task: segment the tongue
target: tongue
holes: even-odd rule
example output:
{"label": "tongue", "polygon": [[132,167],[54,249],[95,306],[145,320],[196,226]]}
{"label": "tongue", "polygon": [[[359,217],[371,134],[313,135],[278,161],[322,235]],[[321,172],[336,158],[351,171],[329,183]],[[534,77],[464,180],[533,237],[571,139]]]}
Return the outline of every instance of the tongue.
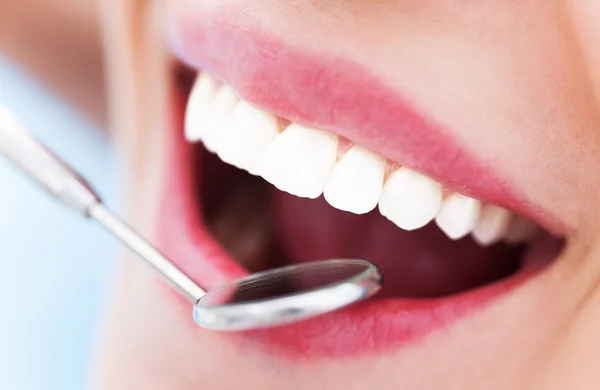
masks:
{"label": "tongue", "polygon": [[302,199],[273,189],[273,203],[277,236],[285,256],[293,263],[332,258],[357,258],[370,261],[380,266],[386,277],[386,285],[380,295],[384,296],[421,297],[437,297],[456,293],[488,283],[509,275],[518,267],[519,249],[501,245],[482,249],[469,238],[453,241],[447,238],[433,223],[421,229],[411,232],[404,231],[380,215],[377,209],[365,215],[356,215],[338,210],[328,205],[322,197],[316,200]]}

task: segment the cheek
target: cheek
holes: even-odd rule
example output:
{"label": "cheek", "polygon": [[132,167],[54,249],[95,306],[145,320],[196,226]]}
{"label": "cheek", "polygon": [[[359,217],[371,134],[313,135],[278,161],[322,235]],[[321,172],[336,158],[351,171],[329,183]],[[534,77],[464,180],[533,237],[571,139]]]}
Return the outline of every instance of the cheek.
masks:
{"label": "cheek", "polygon": [[600,102],[600,25],[597,20],[600,20],[600,3],[583,0],[573,0],[569,2],[568,12],[572,22],[574,33],[578,40],[578,46],[581,51],[582,60],[585,62],[586,69],[590,76],[591,82],[595,90],[596,103]]}
{"label": "cheek", "polygon": [[446,126],[449,133],[481,160],[500,169],[519,188],[523,188],[526,195],[548,209],[557,210],[557,214],[571,226],[577,226],[584,217],[582,204],[588,204],[591,196],[597,191],[598,175],[594,168],[598,163],[600,135],[597,131],[599,124],[590,80],[575,35],[568,33],[566,22],[538,13],[532,27],[524,18],[514,17],[512,21],[489,17],[482,20],[503,21],[498,24],[491,23],[486,27],[475,25],[455,31],[453,39],[415,39],[404,52],[411,53],[400,61],[391,57],[382,62],[389,79],[413,97],[418,107]]}

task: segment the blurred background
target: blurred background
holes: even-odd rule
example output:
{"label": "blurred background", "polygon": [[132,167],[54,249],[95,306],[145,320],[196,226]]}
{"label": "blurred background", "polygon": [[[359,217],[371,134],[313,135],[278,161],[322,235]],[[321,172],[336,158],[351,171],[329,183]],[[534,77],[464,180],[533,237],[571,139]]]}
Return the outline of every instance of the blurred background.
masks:
{"label": "blurred background", "polygon": [[[21,175],[0,157],[0,298],[2,311],[0,315],[0,390],[67,390],[84,388],[90,356],[101,323],[117,247],[115,242],[98,227],[57,204]],[[0,53],[0,103],[13,111],[32,132],[82,172],[112,208],[118,209],[115,184],[115,164],[109,143],[105,135],[60,99],[39,85],[17,66]]]}

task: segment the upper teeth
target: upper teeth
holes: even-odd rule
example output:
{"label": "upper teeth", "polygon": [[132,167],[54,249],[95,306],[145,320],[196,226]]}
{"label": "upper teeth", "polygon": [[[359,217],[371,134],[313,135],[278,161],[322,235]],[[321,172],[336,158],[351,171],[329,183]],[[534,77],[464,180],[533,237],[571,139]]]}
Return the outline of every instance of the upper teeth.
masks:
{"label": "upper teeth", "polygon": [[501,240],[508,230],[511,218],[511,213],[500,207],[489,204],[482,208],[480,217],[476,225],[473,230],[473,239],[483,245],[489,245]]}
{"label": "upper teeth", "polygon": [[385,178],[386,160],[360,146],[354,146],[343,155],[335,165],[325,185],[324,196],[328,203],[338,209],[359,214],[369,212],[375,208],[381,196]]}
{"label": "upper teeth", "polygon": [[447,196],[443,201],[439,211],[435,219],[438,226],[452,239],[458,239],[463,237],[471,232],[475,226],[480,216],[481,202],[477,200],[458,193],[454,193]]}
{"label": "upper teeth", "polygon": [[424,226],[430,222],[439,212],[442,201],[443,193],[442,186],[438,183],[422,175],[407,168],[401,167],[389,176],[384,188],[379,203],[379,209],[381,213],[401,228],[408,230],[416,229]]}
{"label": "upper teeth", "polygon": [[279,189],[301,197],[316,198],[322,194],[329,175],[336,163],[338,141],[335,135],[322,131],[311,129],[292,123],[282,134],[277,137],[267,149],[262,161],[259,174]]}
{"label": "upper teeth", "polygon": [[231,87],[220,83],[206,73],[202,73],[196,81],[188,102],[185,126],[185,135],[189,142],[202,141],[207,149],[218,154],[223,161],[256,175],[260,175],[279,189],[301,197],[316,198],[323,194],[328,203],[338,209],[358,214],[368,213],[378,205],[380,213],[401,228],[411,230],[423,227],[433,220],[452,239],[459,239],[471,233],[480,245],[490,245],[503,239],[509,242],[521,242],[531,238],[537,231],[536,225],[495,205],[482,205],[480,201],[458,193],[446,193],[439,183],[404,166],[386,175],[386,168],[391,167],[384,158],[357,145],[340,154],[339,137],[331,133],[306,127],[293,123],[283,129],[275,116],[239,99]]}
{"label": "upper teeth", "polygon": [[249,171],[253,174],[257,174],[261,160],[266,151],[278,135],[278,127],[276,118],[242,101],[237,106],[233,111],[231,115],[226,121],[222,131],[220,146],[217,151],[220,158],[224,161],[230,164]]}

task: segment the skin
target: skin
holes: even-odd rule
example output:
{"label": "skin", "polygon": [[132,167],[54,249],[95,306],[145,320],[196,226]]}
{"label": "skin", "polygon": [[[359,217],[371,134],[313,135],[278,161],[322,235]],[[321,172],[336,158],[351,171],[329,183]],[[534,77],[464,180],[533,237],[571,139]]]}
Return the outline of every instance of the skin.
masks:
{"label": "skin", "polygon": [[103,63],[98,15],[96,4],[93,0],[68,1],[54,0],[40,2],[31,0],[0,0],[0,49],[13,60],[73,104],[77,108],[88,114],[90,118],[99,124],[106,125],[106,114],[104,90]]}
{"label": "skin", "polygon": [[[264,1],[253,5],[251,13],[237,12],[240,25],[250,16],[289,44],[332,52],[359,63],[368,57],[365,67],[402,92],[412,96],[418,108],[446,126],[449,133],[476,156],[493,164],[535,203],[552,212],[564,228],[567,244],[566,252],[540,276],[501,301],[464,320],[398,351],[347,359],[320,359],[293,363],[280,356],[257,351],[240,350],[226,338],[199,330],[189,323],[189,308],[174,299],[134,257],[124,259],[91,382],[95,389],[282,388],[302,388],[535,389],[596,388],[600,383],[596,365],[600,338],[600,209],[596,206],[600,180],[600,112],[600,4],[586,0],[507,2],[421,2],[382,0],[377,2],[341,1]],[[111,128],[127,162],[131,222],[148,237],[155,239],[156,208],[165,160],[160,148],[165,132],[170,131],[167,104],[169,53],[159,42],[165,34],[161,20],[166,4],[159,2],[109,0],[98,3],[102,21]],[[171,0],[169,12],[209,12],[214,2]],[[245,12],[248,3],[240,0],[220,1],[218,6]]]}

